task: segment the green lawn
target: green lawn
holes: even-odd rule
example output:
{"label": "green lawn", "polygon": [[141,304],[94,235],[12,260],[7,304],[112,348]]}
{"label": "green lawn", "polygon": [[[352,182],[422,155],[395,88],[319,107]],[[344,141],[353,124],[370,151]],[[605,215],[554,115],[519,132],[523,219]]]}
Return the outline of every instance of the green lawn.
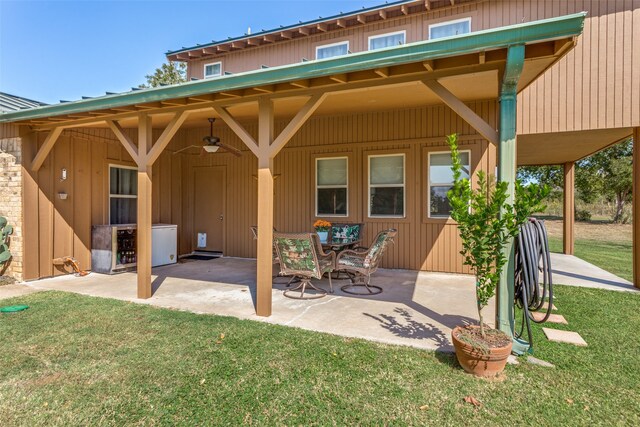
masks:
{"label": "green lawn", "polygon": [[[598,240],[594,239],[575,239],[574,255],[629,281],[633,281],[632,245],[631,241]],[[562,253],[562,237],[549,236],[550,251],[555,252]]]}
{"label": "green lawn", "polygon": [[[508,367],[504,381],[478,380],[464,373],[450,355],[392,346],[232,318],[187,313],[117,301],[49,291],[5,301],[1,304],[26,303],[32,307],[24,312],[0,317],[0,426],[27,425],[276,425],[391,425],[589,425],[593,424],[640,425],[640,403],[637,398],[640,372],[633,360],[640,351],[637,332],[640,327],[640,295],[558,286],[556,304],[569,321],[570,328],[581,333],[591,346],[584,348],[546,342],[536,328],[536,356],[556,364],[555,370],[526,364]],[[469,395],[483,403],[479,409],[462,400]]]}

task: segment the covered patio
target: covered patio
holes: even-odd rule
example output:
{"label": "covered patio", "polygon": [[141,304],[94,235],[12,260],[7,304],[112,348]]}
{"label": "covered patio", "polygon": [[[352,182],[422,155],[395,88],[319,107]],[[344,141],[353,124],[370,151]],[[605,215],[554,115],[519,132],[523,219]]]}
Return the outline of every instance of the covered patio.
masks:
{"label": "covered patio", "polygon": [[[84,277],[61,276],[27,283],[30,289],[67,291],[92,296],[112,298],[179,310],[249,319],[392,344],[408,345],[425,349],[451,351],[450,337],[451,329],[458,325],[473,321],[477,317],[475,305],[473,276],[387,269],[380,269],[372,279],[372,284],[381,286],[385,292],[375,296],[359,297],[342,292],[337,284],[347,284],[346,280],[334,280],[335,293],[317,300],[294,300],[282,296],[289,278],[275,278],[270,295],[276,308],[270,317],[257,316],[254,307],[257,289],[255,275],[257,260],[225,257],[207,261],[185,260],[178,264],[154,268],[152,272],[153,297],[142,300],[138,298],[135,289],[136,273],[125,273],[115,276],[107,276],[93,273]],[[322,288],[329,289],[327,278],[316,282]],[[489,314],[496,307],[492,303],[486,310]]]}
{"label": "covered patio", "polygon": [[[258,224],[256,262],[224,258],[211,263],[235,262],[233,286],[224,290],[224,312],[242,317],[263,316],[272,319],[295,319],[294,311],[301,310],[297,324],[317,305],[344,305],[344,313],[359,312],[357,322],[366,321],[402,341],[402,334],[421,334],[437,348],[448,328],[474,314],[473,279],[468,276],[449,288],[446,275],[404,270],[384,270],[376,279],[394,282],[381,296],[368,298],[326,297],[310,305],[281,299],[272,280],[272,246],[276,207],[280,205],[285,232],[310,228],[309,205],[300,208],[298,201],[287,199],[287,190],[296,189],[300,178],[278,163],[287,147],[290,163],[305,173],[320,146],[361,160],[355,172],[365,170],[362,152],[373,149],[363,143],[355,155],[358,135],[345,115],[407,107],[446,106],[446,113],[430,112],[428,117],[399,118],[392,111],[383,122],[366,122],[360,127],[378,144],[376,153],[400,153],[407,158],[407,203],[403,218],[367,218],[370,242],[377,228],[399,225],[401,247],[393,252],[391,266],[404,265],[412,269],[467,272],[461,261],[455,224],[445,218],[433,220],[426,213],[422,182],[427,174],[421,159],[433,145],[443,147],[443,135],[456,132],[474,154],[472,172],[498,170],[499,179],[514,183],[516,163],[516,95],[573,47],[582,29],[584,13],[328,59],[265,69],[217,78],[63,103],[4,115],[2,120],[26,127],[24,159],[32,159],[25,180],[25,228],[41,232],[25,238],[25,252],[39,255],[27,268],[44,277],[55,253],[69,250],[61,240],[55,240],[41,217],[51,215],[53,226],[65,230],[73,248],[81,247],[85,258],[89,246],[86,237],[92,218],[105,218],[105,208],[97,202],[93,217],[85,213],[81,205],[63,205],[51,187],[51,170],[63,166],[54,163],[44,175],[41,170],[61,135],[81,130],[106,132],[121,144],[127,158],[119,160],[135,168],[137,177],[137,273],[123,276],[77,279],[114,284],[113,288],[99,287],[115,297],[161,299],[165,291],[172,288],[175,277],[162,273],[215,281],[214,271],[193,263],[159,268],[156,277],[151,268],[151,233],[155,210],[174,210],[173,201],[166,205],[155,197],[160,190],[154,177],[157,165],[171,188],[179,175],[199,164],[193,161],[163,162],[160,157],[175,154],[192,143],[192,130],[211,117],[221,119],[237,144],[252,159],[240,166],[227,162],[237,180],[257,181],[256,188],[238,195],[229,221],[246,220],[224,234],[225,245],[251,245],[248,226]],[[314,115],[335,115],[335,122],[346,122],[345,135],[327,133],[321,120],[315,125],[323,130],[313,148],[302,135],[294,146],[289,145]],[[507,332],[512,332],[513,274],[504,272],[498,298],[498,326]],[[395,305],[417,290],[424,293],[416,304],[410,302],[389,312],[378,309],[376,297]],[[366,211],[368,187],[364,184],[350,193],[355,205]],[[177,210],[191,209],[186,216],[193,215],[192,200],[185,196]],[[322,324],[327,328],[341,328],[329,315]],[[215,184],[231,193],[230,183],[223,179]],[[190,241],[195,231],[187,220],[178,227],[188,228]],[[275,197],[276,182],[283,183],[283,196]],[[285,215],[297,209],[304,213],[291,220]],[[423,289],[414,284],[439,278]],[[454,309],[432,309],[450,301]],[[428,138],[415,131],[426,128]],[[53,279],[67,284],[76,279]],[[74,186],[84,188],[80,177]],[[183,187],[170,190],[181,195]],[[237,301],[252,302],[246,308]],[[196,296],[201,285],[193,284]],[[299,194],[309,192],[302,185]],[[431,325],[420,331],[417,325]],[[193,269],[188,276],[182,269]],[[86,222],[78,226],[76,218]]]}

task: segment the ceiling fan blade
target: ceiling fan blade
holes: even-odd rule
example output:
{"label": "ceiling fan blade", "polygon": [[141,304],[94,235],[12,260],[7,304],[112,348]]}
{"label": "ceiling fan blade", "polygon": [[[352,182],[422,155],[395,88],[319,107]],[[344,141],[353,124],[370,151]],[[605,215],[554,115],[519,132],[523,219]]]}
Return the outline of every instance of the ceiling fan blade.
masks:
{"label": "ceiling fan blade", "polygon": [[198,147],[202,147],[202,145],[192,145],[185,147],[172,153],[174,155],[192,148]]}
{"label": "ceiling fan blade", "polygon": [[217,145],[224,149],[230,153],[238,157],[242,156],[241,155],[241,151],[235,148],[219,142]]}

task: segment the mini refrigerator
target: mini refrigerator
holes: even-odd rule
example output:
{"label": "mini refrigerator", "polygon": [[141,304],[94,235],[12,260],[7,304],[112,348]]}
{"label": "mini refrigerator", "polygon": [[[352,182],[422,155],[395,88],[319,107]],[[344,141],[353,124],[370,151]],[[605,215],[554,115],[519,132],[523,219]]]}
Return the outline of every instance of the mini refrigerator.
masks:
{"label": "mini refrigerator", "polygon": [[172,264],[177,262],[177,225],[165,224],[154,224],[152,227],[152,267],[163,265]]}
{"label": "mini refrigerator", "polygon": [[[98,273],[114,274],[119,272],[135,270],[137,263],[137,231],[135,223],[124,225],[98,225],[92,227],[92,271]],[[177,225],[163,224],[153,224],[152,229],[152,267],[177,263]]]}

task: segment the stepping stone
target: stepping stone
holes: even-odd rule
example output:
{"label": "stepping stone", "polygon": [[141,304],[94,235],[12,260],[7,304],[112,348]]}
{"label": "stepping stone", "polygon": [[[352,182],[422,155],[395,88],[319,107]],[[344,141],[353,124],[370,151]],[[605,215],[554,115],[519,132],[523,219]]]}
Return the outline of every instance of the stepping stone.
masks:
{"label": "stepping stone", "polygon": [[567,343],[572,344],[578,346],[587,346],[586,341],[576,332],[559,330],[547,328],[542,327],[543,331],[546,336],[550,341],[554,342]]}
{"label": "stepping stone", "polygon": [[[551,323],[564,324],[568,324],[567,320],[565,319],[563,315],[555,314],[550,314],[548,320],[547,318],[547,322]],[[533,312],[532,314],[533,318],[537,321],[542,321],[544,318],[546,314],[545,312]]]}
{"label": "stepping stone", "polygon": [[552,364],[543,360],[536,358],[532,356],[528,356],[527,358],[527,362],[538,366],[550,368],[555,368],[555,365]]}
{"label": "stepping stone", "polygon": [[[549,305],[548,301],[546,302],[544,302],[541,308],[541,309],[546,311],[548,309],[548,305]],[[557,310],[557,307],[554,305],[552,305],[552,310]]]}
{"label": "stepping stone", "polygon": [[517,357],[513,355],[509,355],[507,359],[507,363],[511,365],[519,365],[520,363]]}

